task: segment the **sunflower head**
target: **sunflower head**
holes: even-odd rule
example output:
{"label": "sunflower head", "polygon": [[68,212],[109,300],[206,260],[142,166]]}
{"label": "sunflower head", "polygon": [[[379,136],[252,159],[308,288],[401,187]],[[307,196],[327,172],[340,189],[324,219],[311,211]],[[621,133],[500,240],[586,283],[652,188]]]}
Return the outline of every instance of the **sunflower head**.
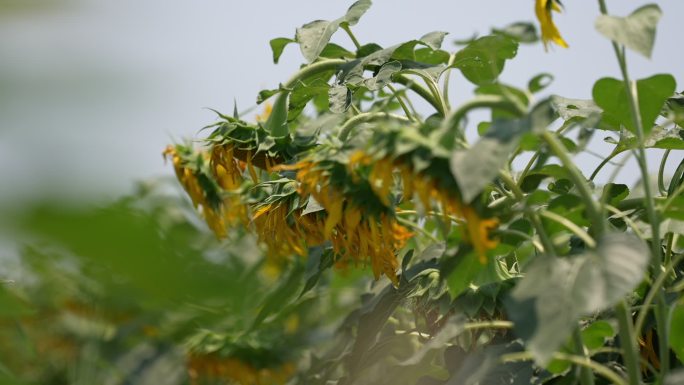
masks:
{"label": "sunflower head", "polygon": [[559,12],[563,9],[559,0],[536,0],[535,8],[535,12],[540,24],[542,39],[545,49],[548,49],[549,43],[554,43],[564,48],[568,48],[568,44],[562,37],[558,29],[553,21],[552,14],[553,11]]}

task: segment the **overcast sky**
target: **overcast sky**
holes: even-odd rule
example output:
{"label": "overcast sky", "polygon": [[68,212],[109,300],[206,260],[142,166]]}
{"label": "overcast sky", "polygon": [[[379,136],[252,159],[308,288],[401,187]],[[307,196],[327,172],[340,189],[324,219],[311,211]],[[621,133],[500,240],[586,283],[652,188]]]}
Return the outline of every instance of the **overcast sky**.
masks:
{"label": "overcast sky", "polygon": [[[333,19],[342,15],[351,2],[324,0],[260,1],[193,0],[52,0],[47,8],[10,7],[6,4],[21,4],[22,0],[0,0],[0,200],[47,194],[72,195],[76,192],[116,195],[129,191],[133,181],[171,173],[170,165],[164,166],[160,153],[168,142],[194,136],[198,129],[215,119],[205,107],[231,112],[234,98],[242,109],[252,106],[259,89],[275,87],[297,69],[303,59],[296,45],[288,46],[279,65],[273,65],[268,40],[278,36],[293,37],[295,28],[314,19]],[[491,27],[501,27],[514,21],[534,21],[534,0],[442,1],[377,0],[354,30],[361,43],[375,42],[384,46],[419,37],[435,29],[449,32],[444,48],[454,49],[453,40],[487,33]],[[596,0],[565,0],[566,11],[554,18],[571,48],[546,51],[539,45],[521,47],[517,59],[507,64],[502,80],[523,87],[533,75],[550,70],[557,78],[547,92],[573,98],[590,98],[593,81],[604,76],[619,76],[619,71],[608,42],[596,33],[592,27],[599,11]],[[659,1],[664,12],[652,61],[630,55],[630,70],[634,78],[669,71],[684,85],[684,71],[679,22],[684,14],[684,0]],[[647,2],[627,0],[607,1],[612,14],[625,15]],[[469,98],[470,87],[456,74],[452,86],[452,105]],[[351,45],[342,32],[334,40],[347,46]]]}

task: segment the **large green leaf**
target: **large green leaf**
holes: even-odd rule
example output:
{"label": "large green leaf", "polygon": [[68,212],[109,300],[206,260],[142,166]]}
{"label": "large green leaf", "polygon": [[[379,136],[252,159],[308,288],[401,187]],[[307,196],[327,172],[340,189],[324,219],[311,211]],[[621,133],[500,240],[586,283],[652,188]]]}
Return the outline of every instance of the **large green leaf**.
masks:
{"label": "large green leaf", "polygon": [[418,45],[426,46],[432,50],[439,50],[445,37],[449,33],[439,31],[435,31],[427,34],[420,38],[420,39],[408,41],[397,46],[392,56],[395,60],[409,60],[413,61],[416,60],[415,47]]}
{"label": "large green leaf", "polygon": [[[597,105],[603,109],[603,119],[605,123],[611,125],[615,130],[619,130],[620,126],[624,126],[633,133],[636,133],[636,126],[631,116],[628,91],[623,81],[612,78],[604,78],[597,81],[593,88],[593,98]],[[660,74],[636,81],[636,90],[638,97],[638,102],[644,134],[648,134],[651,130],[667,99],[673,95],[676,87],[676,82],[673,76],[668,74]]]}
{"label": "large green leaf", "polygon": [[497,79],[500,73],[504,70],[505,60],[514,58],[517,55],[518,43],[513,39],[503,35],[491,35],[478,38],[456,53],[453,65],[461,70],[465,77],[474,84],[479,85],[490,83]]}
{"label": "large green leaf", "polygon": [[649,261],[649,253],[645,244],[635,237],[622,233],[608,234],[601,240],[597,248],[578,256],[561,258],[553,257],[542,257],[527,268],[525,276],[515,288],[507,304],[508,314],[515,324],[516,333],[526,342],[527,348],[541,365],[546,365],[555,351],[563,344],[576,326],[578,320],[581,316],[605,309],[615,304],[627,295],[641,282]]}
{"label": "large green leaf", "polygon": [[606,37],[621,45],[623,45],[648,58],[652,57],[651,56],[655,40],[657,25],[662,15],[662,12],[657,4],[648,4],[636,10],[627,17],[619,17],[604,15],[599,16],[595,25],[597,30]]}
{"label": "large green leaf", "polygon": [[342,17],[333,21],[317,20],[306,24],[296,30],[296,41],[300,44],[300,48],[303,55],[308,62],[312,62],[317,59],[328,43],[333,35],[343,23],[346,25],[355,25],[363,14],[371,7],[371,0],[360,0],[351,5],[346,14]]}
{"label": "large green leaf", "polygon": [[549,103],[545,101],[536,106],[530,114],[520,119],[510,120],[498,120],[494,122],[488,132],[480,140],[467,150],[456,151],[452,154],[450,162],[451,171],[457,181],[464,202],[469,203],[490,183],[496,178],[502,167],[507,164],[511,155],[517,147],[522,134],[531,131],[543,130],[553,121],[555,116]]}

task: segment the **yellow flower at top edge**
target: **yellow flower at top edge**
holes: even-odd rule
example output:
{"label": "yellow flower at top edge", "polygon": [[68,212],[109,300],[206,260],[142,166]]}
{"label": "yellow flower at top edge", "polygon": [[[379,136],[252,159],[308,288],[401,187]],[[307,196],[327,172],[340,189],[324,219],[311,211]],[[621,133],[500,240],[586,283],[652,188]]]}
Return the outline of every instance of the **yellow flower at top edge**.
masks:
{"label": "yellow flower at top edge", "polygon": [[553,21],[552,14],[553,11],[560,12],[561,10],[560,3],[556,0],[536,0],[535,12],[541,26],[541,35],[545,49],[548,49],[549,41],[567,49],[569,44],[562,38],[558,29]]}

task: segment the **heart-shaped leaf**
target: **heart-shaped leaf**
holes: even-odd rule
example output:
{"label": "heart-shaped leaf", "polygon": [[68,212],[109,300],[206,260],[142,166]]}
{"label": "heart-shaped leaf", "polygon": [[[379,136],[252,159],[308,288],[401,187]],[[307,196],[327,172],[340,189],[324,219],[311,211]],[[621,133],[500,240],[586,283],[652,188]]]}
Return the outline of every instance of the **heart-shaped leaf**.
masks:
{"label": "heart-shaped leaf", "polygon": [[577,320],[583,315],[602,310],[612,306],[633,290],[641,281],[646,270],[650,255],[644,242],[632,236],[622,233],[608,234],[600,240],[598,248],[579,256],[562,258],[546,257],[535,261],[526,271],[526,275],[515,288],[507,304],[508,314],[514,322],[517,333],[526,343],[527,347],[541,366],[548,363],[553,353],[563,344],[577,324]]}
{"label": "heart-shaped leaf", "polygon": [[[593,98],[597,105],[603,109],[603,122],[619,131],[621,125],[636,134],[636,127],[631,116],[628,94],[628,90],[623,81],[612,78],[603,78],[596,82],[593,89]],[[636,89],[638,96],[638,102],[644,134],[649,134],[667,99],[675,93],[676,82],[673,76],[668,74],[659,74],[636,82]]]}
{"label": "heart-shaped leaf", "polygon": [[342,17],[333,21],[321,20],[313,21],[304,25],[296,30],[296,41],[299,42],[301,51],[303,55],[308,62],[312,62],[318,58],[330,40],[333,34],[338,30],[341,25],[355,25],[363,14],[371,7],[371,0],[359,0],[350,6],[346,14]]}
{"label": "heart-shaped leaf", "polygon": [[497,79],[499,75],[503,70],[505,61],[516,56],[518,47],[518,43],[513,39],[503,35],[493,35],[480,38],[473,41],[455,55],[454,66],[460,69],[466,78],[474,84],[479,85],[490,83]]}
{"label": "heart-shaped leaf", "polygon": [[657,25],[662,15],[661,9],[656,4],[649,4],[638,9],[626,17],[619,17],[603,15],[598,18],[595,25],[596,29],[606,37],[619,44],[623,45],[648,58],[650,58],[652,54],[656,33]]}

